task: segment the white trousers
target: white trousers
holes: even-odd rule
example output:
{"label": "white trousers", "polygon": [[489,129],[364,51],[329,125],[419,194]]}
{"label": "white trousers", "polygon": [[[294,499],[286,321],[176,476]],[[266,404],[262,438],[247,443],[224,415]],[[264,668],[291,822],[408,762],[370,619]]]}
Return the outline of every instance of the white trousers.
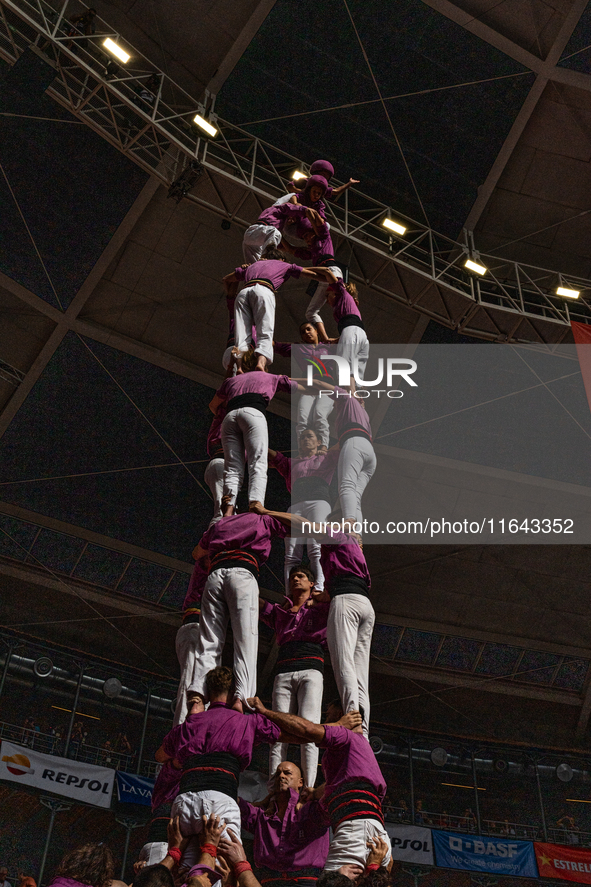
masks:
{"label": "white trousers", "polygon": [[349,438],[344,442],[340,450],[338,465],[338,482],[341,507],[343,518],[353,518],[357,521],[362,521],[362,514],[361,503],[363,494],[376,469],[377,463],[376,455],[371,442],[365,437],[358,436]]}
{"label": "white trousers", "polygon": [[[285,551],[284,572],[286,593],[289,597],[289,572],[293,566],[300,566],[302,559],[304,544],[307,544],[307,551],[311,569],[315,579],[315,589],[324,590],[324,575],[320,564],[321,550],[321,544],[313,536],[308,538],[287,536],[285,540]],[[308,500],[289,506],[288,512],[300,515],[311,522],[325,522],[332,510],[331,504],[324,500]]]}
{"label": "white trousers", "polygon": [[257,223],[249,227],[244,234],[243,243],[243,253],[245,262],[252,263],[260,260],[264,252],[268,246],[278,247],[281,242],[282,235],[278,229],[272,226]]}
{"label": "white trousers", "polygon": [[344,822],[339,825],[332,835],[328,855],[324,867],[325,871],[334,871],[346,864],[357,864],[364,868],[370,852],[366,842],[371,838],[382,837],[386,842],[389,849],[381,865],[386,867],[391,859],[391,840],[382,824],[376,819],[358,819]]}
{"label": "white trousers", "polygon": [[222,514],[223,478],[225,461],[222,457],[212,459],[208,464],[205,470],[204,479],[210,490],[212,495],[214,508],[212,520],[210,522],[210,526],[215,522],[221,518]]}
{"label": "white trousers", "polygon": [[[323,682],[323,674],[315,669],[279,674],[274,679],[271,710],[296,714],[314,723],[320,723],[322,710]],[[319,750],[314,743],[307,743],[300,746],[301,752],[301,768],[305,786],[311,787],[315,785],[317,775]],[[271,778],[280,764],[287,759],[288,744],[277,742],[270,747],[269,769]]]}
{"label": "white trousers", "polygon": [[248,490],[249,502],[258,501],[264,504],[267,482],[268,458],[268,429],[266,416],[258,409],[251,407],[242,407],[228,413],[224,418],[221,429],[221,436],[225,459],[223,481],[223,494],[231,497],[231,504],[235,504],[237,495],[243,483],[245,467],[245,449],[247,457],[249,473]]}
{"label": "white trousers", "polygon": [[366,366],[369,356],[369,342],[365,330],[358,326],[347,326],[342,331],[336,349],[336,354],[346,358],[353,373],[355,365],[357,366],[357,376],[359,380],[363,380]]}
{"label": "white trousers", "polygon": [[241,352],[246,352],[252,342],[252,327],[255,326],[257,342],[255,349],[256,353],[265,356],[269,362],[273,363],[273,344],[276,306],[275,293],[268,287],[262,284],[255,284],[251,286],[246,286],[238,293],[235,303],[235,339],[237,349]]}
{"label": "white trousers", "polygon": [[218,569],[211,573],[206,582],[201,603],[201,610],[193,673],[189,690],[205,695],[205,677],[210,670],[220,665],[229,621],[233,631],[233,669],[235,681],[235,697],[243,701],[256,695],[256,671],[258,647],[258,605],[259,589],[257,581],[249,570],[238,567]]}
{"label": "white trousers", "polygon": [[[326,303],[326,294],[328,283],[322,280],[318,285],[310,301],[305,313],[306,320],[315,323],[322,322],[322,318],[319,312]],[[342,279],[342,271],[338,265],[328,265],[327,268],[334,273],[337,278]]]}
{"label": "white trousers", "polygon": [[197,652],[199,629],[199,624],[195,622],[183,624],[178,630],[175,643],[176,652],[181,674],[180,678],[173,723],[173,727],[185,721],[188,712],[187,703],[187,692],[192,682]]}
{"label": "white trousers", "polygon": [[[241,832],[241,824],[240,811],[237,803],[226,794],[213,790],[194,792],[186,792],[177,796],[173,804],[171,814],[172,818],[179,817],[179,824],[181,832],[185,837],[199,834],[203,828],[202,816],[218,815],[226,824],[222,837],[229,838],[226,830],[230,829],[240,840]],[[198,841],[190,841],[183,854],[182,861],[182,867],[191,867],[197,863],[201,850]]]}
{"label": "white trousers", "polygon": [[321,396],[304,393],[299,397],[296,425],[296,437],[298,438],[303,430],[307,427],[313,428],[322,444],[328,448],[330,440],[330,431],[328,418],[334,407],[334,398],[326,395]]}
{"label": "white trousers", "polygon": [[330,605],[327,626],[327,642],[336,683],[344,712],[363,709],[363,733],[367,738],[370,716],[369,677],[370,651],[375,618],[375,613],[369,598],[363,595],[347,593],[335,596]]}
{"label": "white trousers", "polygon": [[161,863],[166,856],[168,851],[168,843],[166,842],[150,842],[143,845],[138,857],[138,861],[145,861],[147,867]]}

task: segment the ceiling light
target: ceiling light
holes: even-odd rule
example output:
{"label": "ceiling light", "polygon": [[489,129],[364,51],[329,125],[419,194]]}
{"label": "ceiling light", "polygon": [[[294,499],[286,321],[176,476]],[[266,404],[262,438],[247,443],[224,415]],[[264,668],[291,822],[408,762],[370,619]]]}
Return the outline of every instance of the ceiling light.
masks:
{"label": "ceiling light", "polygon": [[[446,786],[457,787],[474,790],[475,787],[473,785],[455,784],[451,783],[447,783],[443,782],[445,783],[441,783],[441,785]],[[476,787],[478,791],[486,791],[486,788]]]}
{"label": "ceiling light", "polygon": [[560,286],[556,289],[556,294],[560,296],[576,299],[580,297],[580,291]]}
{"label": "ceiling light", "polygon": [[291,179],[292,181],[296,181],[307,178],[306,174],[298,170],[296,170],[292,175]]}
{"label": "ceiling light", "polygon": [[448,754],[445,749],[438,747],[433,749],[430,756],[432,763],[436,766],[440,767],[444,766],[447,762],[448,758]]}
{"label": "ceiling light", "polygon": [[464,262],[464,267],[480,275],[484,275],[487,271],[486,267],[473,260],[469,258]]}
{"label": "ceiling light", "polygon": [[199,114],[198,114],[193,118],[193,122],[206,132],[209,136],[214,137],[217,135],[218,130],[213,126]]}
{"label": "ceiling light", "polygon": [[385,218],[382,223],[383,227],[396,233],[400,235],[404,235],[406,231],[406,227],[397,222],[394,221],[389,218]]}
{"label": "ceiling light", "polygon": [[103,46],[122,62],[124,64],[128,62],[131,56],[126,52],[119,46],[110,38],[106,38],[103,43]]}
{"label": "ceiling light", "polygon": [[566,763],[560,763],[556,768],[556,775],[558,779],[562,782],[570,782],[573,778],[574,772],[570,765]]}

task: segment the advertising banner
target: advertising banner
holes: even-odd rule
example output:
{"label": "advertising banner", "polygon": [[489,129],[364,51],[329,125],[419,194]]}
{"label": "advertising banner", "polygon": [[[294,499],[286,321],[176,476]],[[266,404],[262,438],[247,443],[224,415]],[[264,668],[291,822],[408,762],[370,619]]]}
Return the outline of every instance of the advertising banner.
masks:
{"label": "advertising banner", "polygon": [[391,839],[392,857],[397,860],[417,863],[425,865],[434,865],[433,847],[430,829],[409,825],[396,825],[385,822],[385,827]]}
{"label": "advertising banner", "polygon": [[154,785],[154,780],[149,778],[117,771],[116,775],[118,800],[123,803],[131,803],[151,806],[152,797],[152,793]]}
{"label": "advertising banner", "polygon": [[0,747],[0,778],[64,796],[82,802],[101,807],[109,807],[110,803],[115,773],[112,769],[95,766],[41,753],[3,740]]}
{"label": "advertising banner", "polygon": [[433,830],[432,834],[437,866],[443,867],[485,872],[494,874],[527,877],[537,877],[536,863],[533,845],[531,842],[445,832]]}
{"label": "advertising banner", "polygon": [[544,877],[567,880],[584,884],[591,884],[591,850],[576,849],[570,846],[564,846],[548,843],[535,842],[534,846],[540,877]]}

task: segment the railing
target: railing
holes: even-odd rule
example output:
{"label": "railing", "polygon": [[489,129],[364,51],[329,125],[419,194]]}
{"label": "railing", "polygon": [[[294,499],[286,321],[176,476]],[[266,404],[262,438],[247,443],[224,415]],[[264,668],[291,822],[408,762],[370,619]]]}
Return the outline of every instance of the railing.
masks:
{"label": "railing", "polygon": [[575,845],[588,847],[591,846],[591,832],[581,831],[577,829],[548,828],[548,837],[550,842],[566,845]]}
{"label": "railing", "polygon": [[[67,758],[81,762],[128,772],[135,772],[136,754],[128,754],[93,745],[77,739],[71,739],[68,751]],[[63,737],[34,730],[20,726],[0,722],[0,738],[42,753],[64,757],[65,749],[65,741]],[[155,778],[160,768],[159,764],[154,761],[142,761],[141,768],[141,775]]]}
{"label": "railing", "polygon": [[[67,0],[57,11],[45,0],[0,0],[0,56],[13,63],[30,44],[36,44],[56,66],[56,78],[48,93],[146,170],[170,186],[182,173],[192,174],[195,181],[204,173],[213,187],[208,192],[188,194],[189,198],[246,226],[254,220],[239,215],[248,193],[255,193],[262,206],[284,192],[292,171],[303,166],[298,159],[214,115],[215,97],[206,94],[200,103],[132,48],[129,65],[118,64],[101,46],[106,37],[129,49],[124,39],[97,15],[95,35],[72,34]],[[339,202],[328,204],[332,231],[356,247],[374,253],[382,263],[371,272],[369,284],[406,304],[412,305],[452,326],[469,331],[483,307],[491,317],[501,311],[568,327],[571,319],[591,323],[591,282],[571,275],[564,281],[561,273],[481,253],[478,260],[489,269],[485,277],[479,278],[463,269],[464,260],[473,253],[472,241],[458,242],[394,211],[390,206],[351,188]],[[403,277],[384,281],[384,270],[393,265],[405,269],[466,300],[437,309],[420,302],[428,286],[415,296],[407,291]],[[198,111],[220,130],[215,140],[207,140],[192,121]],[[501,335],[481,324],[481,334],[488,338],[520,341],[517,324]],[[557,284],[584,291],[578,302],[567,302],[554,294]],[[392,216],[408,228],[404,237],[389,233],[381,226],[385,216]],[[220,177],[240,186],[231,196],[218,186]]]}
{"label": "railing", "polygon": [[[416,812],[414,824],[443,830],[473,833],[477,833],[477,825],[476,818],[422,810]],[[522,823],[509,822],[508,820],[490,820],[486,819],[481,821],[481,834],[488,835],[507,836],[525,840],[539,840],[542,832],[540,827]],[[412,824],[411,811],[403,807],[384,806],[384,815],[387,823]],[[560,830],[563,839],[555,843],[570,843],[564,840],[565,830]]]}

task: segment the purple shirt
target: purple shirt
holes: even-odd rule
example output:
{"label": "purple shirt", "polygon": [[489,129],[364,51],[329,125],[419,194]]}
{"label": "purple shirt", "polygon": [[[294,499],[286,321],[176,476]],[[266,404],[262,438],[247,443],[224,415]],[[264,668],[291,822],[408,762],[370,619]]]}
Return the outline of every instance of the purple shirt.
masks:
{"label": "purple shirt", "polygon": [[320,228],[320,233],[316,234],[309,248],[297,248],[294,252],[295,257],[308,260],[311,259],[313,265],[316,265],[320,257],[328,255],[334,256],[334,248],[327,223],[324,223]]}
{"label": "purple shirt", "polygon": [[355,315],[361,318],[361,314],[357,304],[351,295],[347,290],[343,282],[339,279],[335,285],[337,289],[336,293],[337,297],[332,309],[335,322],[339,322],[341,318],[347,315]]}
{"label": "purple shirt", "polygon": [[181,771],[174,768],[171,761],[164,763],[156,779],[152,794],[151,809],[154,811],[163,804],[170,803],[177,797],[181,775]]}
{"label": "purple shirt", "polygon": [[266,259],[258,261],[250,265],[245,269],[241,267],[235,269],[234,273],[238,281],[244,280],[247,283],[252,280],[259,279],[265,279],[270,281],[276,290],[290,277],[299,278],[303,269],[296,264],[288,263],[281,260]]}
{"label": "purple shirt", "polygon": [[296,613],[284,609],[282,605],[265,601],[259,615],[261,620],[267,625],[275,630],[277,642],[280,646],[289,642],[298,641],[320,644],[326,647],[326,629],[330,602],[322,603],[311,606],[303,605]]}
{"label": "purple shirt", "polygon": [[325,453],[303,458],[299,457],[292,459],[279,452],[272,462],[272,466],[284,477],[288,491],[291,492],[293,482],[302,477],[318,476],[330,484],[338,463],[339,455],[339,450],[335,448]]}
{"label": "purple shirt", "polygon": [[330,353],[335,350],[325,343],[320,343],[316,345],[304,343],[281,343],[275,342],[273,346],[275,352],[284,357],[292,357],[301,372],[306,375],[308,365],[308,360],[320,363],[323,369],[320,375],[314,367],[314,377],[327,381],[332,381],[332,364],[325,364],[320,360],[320,355],[324,353]]}
{"label": "purple shirt", "polygon": [[269,402],[278,390],[288,392],[297,391],[297,382],[291,380],[288,376],[255,371],[235,375],[225,380],[216,393],[218,397],[226,402],[239,395],[249,393],[259,393]]}
{"label": "purple shirt", "polygon": [[296,221],[305,215],[305,209],[300,200],[299,205],[287,202],[276,204],[262,211],[256,223],[266,225],[282,230],[288,220],[294,220]]}
{"label": "purple shirt", "polygon": [[245,830],[254,833],[254,858],[256,866],[265,866],[276,871],[296,871],[303,868],[312,867],[322,868],[327,858],[329,846],[328,823],[318,801],[314,801],[304,804],[300,810],[295,810],[300,796],[295,789],[291,789],[289,802],[283,820],[278,816],[276,810],[269,816],[263,808],[256,807],[246,801],[239,799],[242,825]]}
{"label": "purple shirt", "polygon": [[226,414],[226,409],[222,406],[218,407],[218,408],[211,424],[207,439],[207,451],[210,458],[214,458],[214,453],[222,447],[221,438],[221,426]]}
{"label": "purple shirt", "polygon": [[290,531],[278,519],[265,515],[259,515],[252,513],[243,513],[222,518],[207,530],[203,536],[200,543],[203,548],[208,551],[211,557],[218,553],[231,549],[245,549],[254,553],[260,566],[267,561],[271,551],[271,540],[273,535],[284,539]]}
{"label": "purple shirt", "polygon": [[200,603],[202,597],[203,591],[208,574],[199,561],[196,561],[190,579],[183,605],[183,611]]}
{"label": "purple shirt", "polygon": [[353,576],[358,577],[366,581],[368,588],[371,588],[371,580],[366,561],[362,551],[356,540],[345,534],[329,530],[323,538],[330,537],[334,542],[321,544],[321,565],[325,578],[326,587],[330,587],[331,578],[339,576]]}
{"label": "purple shirt", "polygon": [[368,415],[358,398],[351,395],[343,389],[336,386],[333,398],[334,405],[335,427],[335,433],[339,440],[344,429],[350,426],[358,426],[364,429],[372,440],[371,422]]}
{"label": "purple shirt", "polygon": [[51,882],[50,887],[88,887],[88,885],[83,885],[83,883],[73,879],[67,878],[60,876],[56,876]]}
{"label": "purple shirt", "polygon": [[331,794],[343,784],[350,781],[362,779],[369,782],[374,786],[382,802],[386,793],[386,785],[379,765],[367,739],[363,735],[352,732],[344,727],[336,726],[325,726],[325,739],[317,745],[325,750],[322,760],[322,768],[324,773],[326,785],[324,797],[322,803],[324,807]]}
{"label": "purple shirt", "polygon": [[278,726],[261,714],[247,715],[234,711],[221,702],[213,702],[207,711],[187,716],[185,722],[172,729],[164,739],[163,746],[165,753],[176,759],[182,764],[189,756],[217,752],[225,752],[233,755],[238,759],[241,771],[245,769],[251,761],[253,747],[260,743],[271,743],[277,741],[281,732]]}

